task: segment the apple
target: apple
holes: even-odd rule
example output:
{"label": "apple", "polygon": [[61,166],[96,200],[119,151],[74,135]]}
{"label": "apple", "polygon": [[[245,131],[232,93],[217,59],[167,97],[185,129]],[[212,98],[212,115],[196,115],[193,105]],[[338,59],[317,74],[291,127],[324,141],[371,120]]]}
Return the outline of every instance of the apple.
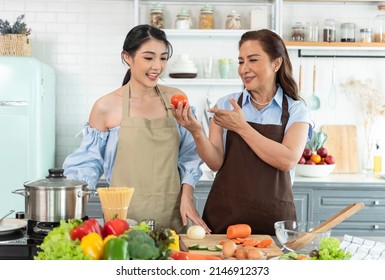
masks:
{"label": "apple", "polygon": [[311,149],[307,148],[305,148],[303,152],[303,155],[302,156],[307,160],[309,160],[312,154],[313,154]]}
{"label": "apple", "polygon": [[335,162],[336,162],[334,157],[331,155],[327,155],[324,160],[327,164],[335,164]]}
{"label": "apple", "polygon": [[311,160],[307,160],[305,164],[310,165],[316,165],[316,163]]}
{"label": "apple", "polygon": [[324,147],[322,147],[317,150],[317,154],[321,156],[323,158],[325,158],[328,154],[328,152],[326,148]]}
{"label": "apple", "polygon": [[327,164],[323,159],[318,163],[316,164],[318,165],[327,165]]}
{"label": "apple", "polygon": [[301,156],[300,161],[299,159],[298,164],[305,164],[306,162],[306,160],[304,156]]}

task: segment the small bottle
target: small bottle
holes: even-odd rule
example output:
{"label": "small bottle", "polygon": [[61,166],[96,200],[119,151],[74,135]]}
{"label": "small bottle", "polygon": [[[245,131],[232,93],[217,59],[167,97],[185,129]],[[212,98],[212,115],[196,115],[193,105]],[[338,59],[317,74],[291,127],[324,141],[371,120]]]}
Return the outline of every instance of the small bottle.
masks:
{"label": "small bottle", "polygon": [[180,12],[177,16],[177,18],[175,24],[176,29],[180,29],[184,30],[186,29],[190,29],[192,24],[189,13],[184,9],[186,8],[182,8]]}
{"label": "small bottle", "polygon": [[353,23],[342,23],[340,28],[341,30],[341,42],[355,42],[355,24]]}
{"label": "small bottle", "polygon": [[334,42],[336,41],[336,37],[335,20],[333,19],[326,19],[324,22],[323,37],[323,41],[326,42]]}
{"label": "small bottle", "polygon": [[364,28],[360,29],[360,41],[364,43],[371,43],[372,41],[372,30],[368,28]]}
{"label": "small bottle", "polygon": [[378,11],[377,15],[374,20],[375,27],[374,34],[374,42],[385,42],[385,5],[379,5],[378,7]]}
{"label": "small bottle", "polygon": [[226,24],[226,29],[233,30],[238,30],[242,28],[241,19],[240,14],[233,10],[227,17]]}
{"label": "small bottle", "polygon": [[212,7],[208,4],[206,4],[200,11],[199,25],[199,29],[213,29],[215,28],[214,21],[214,11]]}
{"label": "small bottle", "polygon": [[164,18],[164,10],[160,3],[156,3],[158,4],[154,4],[150,11],[150,24],[151,26],[163,29],[165,27]]}
{"label": "small bottle", "polygon": [[382,170],[382,157],[380,148],[378,140],[375,146],[374,159],[374,169],[373,171],[375,175],[378,174],[380,174]]}

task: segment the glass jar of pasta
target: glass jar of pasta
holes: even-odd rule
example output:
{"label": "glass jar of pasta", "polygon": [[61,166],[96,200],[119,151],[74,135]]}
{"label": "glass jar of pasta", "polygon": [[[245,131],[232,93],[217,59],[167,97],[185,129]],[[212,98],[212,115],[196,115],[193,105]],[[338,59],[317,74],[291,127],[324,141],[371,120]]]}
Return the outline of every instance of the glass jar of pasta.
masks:
{"label": "glass jar of pasta", "polygon": [[213,29],[215,28],[214,17],[214,10],[212,6],[208,4],[206,4],[200,11],[199,25],[199,29]]}

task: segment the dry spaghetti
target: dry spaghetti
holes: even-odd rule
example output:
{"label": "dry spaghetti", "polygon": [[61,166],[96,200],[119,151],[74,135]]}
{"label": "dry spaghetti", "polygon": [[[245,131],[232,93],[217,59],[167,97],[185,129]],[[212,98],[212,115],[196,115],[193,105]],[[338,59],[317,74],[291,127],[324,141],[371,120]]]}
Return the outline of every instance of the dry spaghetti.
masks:
{"label": "dry spaghetti", "polygon": [[134,192],[134,188],[124,187],[108,187],[104,188],[98,188],[97,192],[102,206],[104,217],[105,222],[111,220],[116,217],[123,219],[127,219],[128,208]]}

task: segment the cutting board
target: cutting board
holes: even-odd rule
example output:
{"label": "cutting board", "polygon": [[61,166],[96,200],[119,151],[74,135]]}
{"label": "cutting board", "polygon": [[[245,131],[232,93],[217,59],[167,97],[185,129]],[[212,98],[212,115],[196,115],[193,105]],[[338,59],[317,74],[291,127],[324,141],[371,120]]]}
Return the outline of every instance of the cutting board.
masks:
{"label": "cutting board", "polygon": [[[219,244],[224,240],[228,239],[227,238],[226,234],[214,234],[206,235],[204,239],[198,240],[194,240],[187,238],[186,234],[180,234],[180,237],[187,247],[194,244],[205,245],[208,247],[214,247]],[[268,248],[261,249],[267,253],[267,257],[270,258],[282,255],[283,254],[280,248],[275,244],[274,239],[272,243]],[[218,255],[222,254],[218,251],[198,250],[189,250],[189,251],[207,255]],[[257,239],[259,241],[265,239],[272,239],[271,235],[250,235],[249,237]]]}
{"label": "cutting board", "polygon": [[324,132],[328,135],[328,139],[326,141],[324,145],[328,152],[330,154],[334,156],[336,160],[336,166],[333,173],[359,173],[358,157],[357,134],[355,125],[325,125],[320,128]]}

